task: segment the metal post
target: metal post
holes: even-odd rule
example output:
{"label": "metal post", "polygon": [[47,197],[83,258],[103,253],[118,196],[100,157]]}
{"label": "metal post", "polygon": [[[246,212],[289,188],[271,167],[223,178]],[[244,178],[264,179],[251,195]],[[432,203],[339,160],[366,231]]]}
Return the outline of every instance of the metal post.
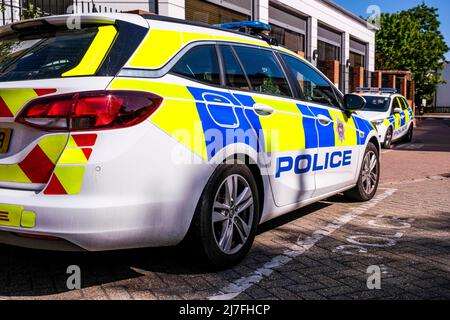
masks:
{"label": "metal post", "polygon": [[2,9],[3,9],[2,11],[2,15],[3,25],[7,24],[5,22],[5,5],[4,0],[0,0],[2,1]]}

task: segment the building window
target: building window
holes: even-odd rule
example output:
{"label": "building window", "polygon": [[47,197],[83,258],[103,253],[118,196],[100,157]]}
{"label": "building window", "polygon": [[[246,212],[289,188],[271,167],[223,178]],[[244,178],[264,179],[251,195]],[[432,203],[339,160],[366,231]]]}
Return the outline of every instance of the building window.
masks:
{"label": "building window", "polygon": [[350,62],[351,66],[355,67],[355,68],[359,67],[363,67],[364,69],[365,63],[365,58],[364,56],[357,53],[351,52],[350,53]]}
{"label": "building window", "polygon": [[334,45],[323,41],[318,40],[318,61],[324,62],[328,61],[332,61],[336,60],[340,61],[340,55],[341,55],[340,51],[341,51],[340,47]]}
{"label": "building window", "polygon": [[340,73],[341,47],[319,40],[318,43],[318,47],[317,68],[323,73],[335,84],[339,87],[341,74]]}
{"label": "building window", "polygon": [[272,29],[271,36],[277,40],[279,44],[295,52],[305,52],[305,35],[295,32],[273,25],[271,25]]}
{"label": "building window", "polygon": [[185,0],[186,20],[198,21],[210,24],[216,24],[232,22],[249,20],[251,16],[217,5],[201,0]]}
{"label": "building window", "polygon": [[271,35],[282,45],[304,56],[305,52],[305,36],[307,28],[307,20],[294,12],[288,11],[284,8],[278,7],[271,3],[269,6],[269,19],[272,30]]}
{"label": "building window", "polygon": [[[350,57],[349,78],[349,86],[350,92],[354,92],[357,87],[365,86],[363,79],[360,79],[360,67],[364,68],[365,66],[365,57],[362,55],[354,52],[350,52]],[[364,79],[365,77],[366,76],[364,73]]]}
{"label": "building window", "polygon": [[318,46],[317,67],[337,86],[343,89],[344,81],[342,81],[344,69],[340,67],[341,61],[341,52],[342,34],[325,26],[319,25],[318,28]]}

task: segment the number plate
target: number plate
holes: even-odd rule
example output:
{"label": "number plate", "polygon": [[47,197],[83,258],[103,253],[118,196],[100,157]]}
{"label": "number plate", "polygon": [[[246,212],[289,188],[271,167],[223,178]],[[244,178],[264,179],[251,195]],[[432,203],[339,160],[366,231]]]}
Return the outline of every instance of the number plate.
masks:
{"label": "number plate", "polygon": [[0,128],[0,154],[8,152],[10,142],[12,133],[12,130],[8,128],[2,129],[4,128]]}

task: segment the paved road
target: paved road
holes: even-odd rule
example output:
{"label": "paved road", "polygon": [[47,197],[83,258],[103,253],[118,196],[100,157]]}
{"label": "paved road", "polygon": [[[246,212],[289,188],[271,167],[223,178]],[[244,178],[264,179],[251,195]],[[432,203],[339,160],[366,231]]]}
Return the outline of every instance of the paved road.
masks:
{"label": "paved road", "polygon": [[[55,253],[0,246],[0,299],[209,299],[426,299],[450,299],[450,178],[450,121],[421,120],[416,129],[414,141],[409,144],[397,144],[393,150],[384,151],[382,161],[383,172],[380,189],[373,200],[365,204],[348,202],[341,196],[336,196],[265,224],[261,228],[250,254],[242,264],[230,270],[212,274],[192,259],[188,252],[179,248],[151,249],[101,253]],[[79,265],[82,273],[82,290],[69,291],[66,285],[68,265]],[[368,277],[379,272],[381,289],[367,289]],[[370,278],[369,284],[377,285],[376,278]]]}

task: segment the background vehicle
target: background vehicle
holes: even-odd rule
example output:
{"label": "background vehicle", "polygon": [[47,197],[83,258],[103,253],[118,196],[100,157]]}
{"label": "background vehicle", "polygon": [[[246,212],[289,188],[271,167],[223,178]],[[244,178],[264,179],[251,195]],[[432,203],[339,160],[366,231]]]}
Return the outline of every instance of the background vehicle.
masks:
{"label": "background vehicle", "polygon": [[351,112],[363,106],[364,100],[356,95],[343,96],[317,69],[287,49],[271,45],[258,37],[201,24],[156,16],[118,15],[81,15],[82,30],[67,30],[65,23],[70,16],[48,17],[16,24],[0,29],[2,50],[8,50],[0,62],[0,127],[3,132],[0,168],[0,241],[21,246],[55,249],[109,250],[141,247],[176,245],[188,235],[213,265],[223,267],[239,262],[251,247],[258,224],[298,208],[340,192],[362,201],[371,199],[376,192],[379,175],[379,145],[374,127],[367,121]]}
{"label": "background vehicle", "polygon": [[366,101],[365,107],[357,113],[370,120],[377,128],[379,135],[380,142],[385,149],[390,149],[392,142],[402,139],[408,142],[412,141],[414,126],[414,116],[412,110],[405,97],[396,93],[396,89],[386,88],[357,88],[357,92],[361,92]]}

